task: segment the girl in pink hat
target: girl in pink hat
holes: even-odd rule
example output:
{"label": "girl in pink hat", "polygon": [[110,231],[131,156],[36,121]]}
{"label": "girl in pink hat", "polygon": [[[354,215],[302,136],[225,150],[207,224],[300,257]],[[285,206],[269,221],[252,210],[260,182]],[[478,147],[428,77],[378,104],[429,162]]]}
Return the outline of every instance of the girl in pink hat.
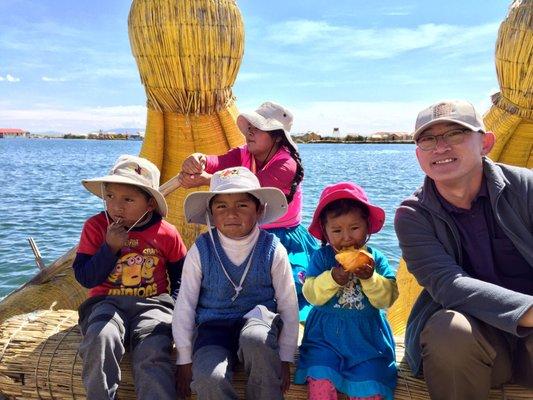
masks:
{"label": "girl in pink hat", "polygon": [[398,295],[394,271],[383,254],[379,250],[366,245],[371,234],[376,233],[382,228],[385,217],[384,210],[370,203],[363,189],[354,183],[342,182],[325,187],[322,193],[309,230],[324,245],[313,255],[303,287],[303,295],[314,307],[307,318],[295,380],[299,384],[308,383],[308,399],[337,400],[337,391],[344,393],[351,399],[393,399],[397,375],[393,338],[391,330],[386,320],[385,309],[391,306]]}
{"label": "girl in pink hat", "polygon": [[274,187],[280,189],[285,195],[288,205],[287,212],[277,220],[260,227],[276,235],[287,250],[298,295],[301,322],[305,320],[310,307],[301,292],[303,278],[313,252],[318,249],[319,244],[301,224],[302,198],[301,182],[304,176],[304,170],[297,147],[290,135],[293,119],[292,113],[284,107],[273,102],[265,102],[253,112],[241,113],[237,119],[237,124],[246,139],[246,144],[232,149],[222,155],[206,155],[202,153],[193,153],[183,162],[182,169],[178,176],[178,180],[184,188],[191,188],[209,184],[212,174],[225,168],[241,166],[248,168],[256,175],[262,187]]}

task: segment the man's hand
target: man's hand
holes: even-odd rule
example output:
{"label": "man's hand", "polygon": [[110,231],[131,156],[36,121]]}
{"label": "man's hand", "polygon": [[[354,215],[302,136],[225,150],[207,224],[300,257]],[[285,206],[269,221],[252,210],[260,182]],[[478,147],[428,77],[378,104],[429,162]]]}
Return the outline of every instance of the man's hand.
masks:
{"label": "man's hand", "polygon": [[331,271],[331,273],[332,277],[337,284],[343,286],[347,284],[349,280],[350,276],[350,272],[348,272],[342,267],[338,265],[334,267],[333,267]]}
{"label": "man's hand", "polygon": [[290,363],[285,361],[282,361],[281,372],[281,389],[284,394],[289,390],[291,382],[290,367]]}
{"label": "man's hand", "polygon": [[181,365],[177,366],[175,379],[176,381],[176,385],[178,396],[178,398],[187,398],[191,396],[191,392],[190,385],[192,381],[192,363]]}
{"label": "man's hand", "polygon": [[107,245],[111,248],[112,252],[115,254],[122,248],[128,239],[128,234],[121,219],[110,224],[107,228],[106,237],[106,241]]}
{"label": "man's hand", "polygon": [[368,279],[372,276],[374,272],[374,268],[373,266],[369,264],[365,264],[354,271],[353,272],[356,277],[363,280]]}

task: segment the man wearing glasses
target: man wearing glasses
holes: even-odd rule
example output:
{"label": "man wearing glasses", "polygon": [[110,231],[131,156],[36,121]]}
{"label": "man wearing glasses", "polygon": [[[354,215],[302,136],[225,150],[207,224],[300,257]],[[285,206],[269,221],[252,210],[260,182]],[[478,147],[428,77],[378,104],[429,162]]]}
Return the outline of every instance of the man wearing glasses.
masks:
{"label": "man wearing glasses", "polygon": [[396,213],[395,227],[401,249],[409,270],[424,288],[411,311],[406,330],[406,353],[413,372],[423,373],[432,399],[487,399],[490,388],[512,381],[533,387],[533,174],[531,170],[495,163],[486,157],[495,142],[494,133],[485,131],[481,120],[471,104],[464,101],[445,101],[433,105],[419,113],[415,127],[414,137],[418,161],[426,176],[423,186],[401,204]]}

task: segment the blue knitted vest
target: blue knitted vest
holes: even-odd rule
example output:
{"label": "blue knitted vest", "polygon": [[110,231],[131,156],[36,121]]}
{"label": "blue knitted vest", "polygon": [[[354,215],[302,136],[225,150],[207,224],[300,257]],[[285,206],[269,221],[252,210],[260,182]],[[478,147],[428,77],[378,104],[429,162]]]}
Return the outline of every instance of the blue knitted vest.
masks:
{"label": "blue knitted vest", "polygon": [[235,292],[234,288],[224,273],[214,250],[213,243],[208,232],[199,236],[195,243],[199,251],[202,271],[202,279],[198,303],[196,311],[196,323],[198,324],[208,321],[233,318],[240,318],[257,305],[264,305],[271,311],[276,312],[275,292],[272,283],[271,268],[276,247],[280,240],[272,234],[261,230],[253,253],[246,258],[241,265],[235,265],[229,259],[221,246],[217,230],[213,228],[213,238],[220,259],[229,275],[235,284],[239,283],[249,258],[252,257],[250,269],[242,285],[242,290],[237,298],[232,301]]}

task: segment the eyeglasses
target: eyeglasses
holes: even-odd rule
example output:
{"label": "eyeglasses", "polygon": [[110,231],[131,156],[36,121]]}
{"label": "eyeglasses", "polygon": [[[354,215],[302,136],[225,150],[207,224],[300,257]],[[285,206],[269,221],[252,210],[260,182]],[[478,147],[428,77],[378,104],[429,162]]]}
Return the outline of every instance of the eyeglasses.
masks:
{"label": "eyeglasses", "polygon": [[426,151],[432,150],[436,148],[439,139],[442,139],[446,144],[451,145],[457,145],[463,142],[467,135],[471,134],[474,131],[467,129],[455,129],[445,133],[442,135],[425,135],[420,137],[416,140],[416,144],[421,150]]}

